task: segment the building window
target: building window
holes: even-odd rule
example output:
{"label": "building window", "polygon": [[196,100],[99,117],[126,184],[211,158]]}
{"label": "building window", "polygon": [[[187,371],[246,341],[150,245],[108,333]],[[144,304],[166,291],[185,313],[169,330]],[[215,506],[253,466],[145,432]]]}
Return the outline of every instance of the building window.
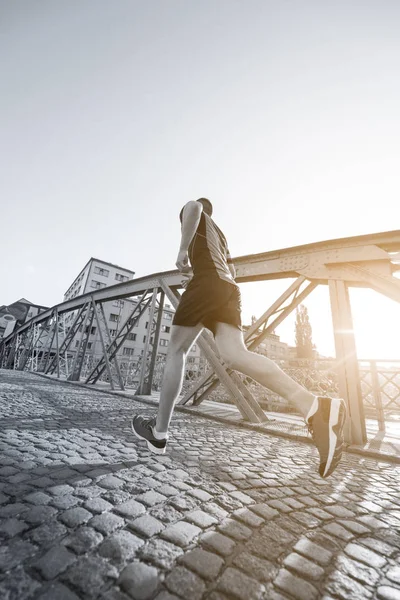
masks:
{"label": "building window", "polygon": [[164,346],[164,347],[168,346],[169,341],[166,339],[161,338],[160,341],[160,346]]}
{"label": "building window", "polygon": [[94,269],[94,273],[98,274],[102,276],[107,277],[109,276],[109,270],[96,266]]}
{"label": "building window", "polygon": [[124,307],[124,301],[122,300],[117,300],[113,302],[112,306],[122,308]]}
{"label": "building window", "polygon": [[148,329],[149,322],[147,321],[145,324],[145,329]]}
{"label": "building window", "polygon": [[197,346],[198,345],[194,344],[191,349],[192,352],[196,352],[197,350]]}
{"label": "building window", "polygon": [[92,342],[88,342],[87,347],[89,350],[92,348]]}
{"label": "building window", "polygon": [[172,320],[172,314],[168,312],[164,312],[164,318],[167,320]]}
{"label": "building window", "polygon": [[129,333],[127,336],[127,340],[134,341],[136,341],[136,335],[138,334],[133,333]]}
{"label": "building window", "polygon": [[195,357],[189,357],[188,359],[188,363],[193,363],[191,364],[195,363]]}
{"label": "building window", "polygon": [[95,281],[97,280],[92,280],[91,284],[91,288],[98,289],[100,289],[106,287],[106,284],[101,282]]}
{"label": "building window", "polygon": [[146,336],[144,336],[143,339],[143,343],[147,342],[146,341]]}
{"label": "building window", "polygon": [[134,354],[134,350],[133,348],[129,348],[125,347],[124,349],[123,347],[123,355],[128,356],[126,355],[131,356]]}
{"label": "building window", "polygon": [[112,313],[111,312],[109,319],[110,321],[114,322],[118,322],[119,320],[119,315]]}
{"label": "building window", "polygon": [[78,340],[77,339],[75,343],[75,347],[76,349],[79,345],[80,341]]}
{"label": "building window", "polygon": [[162,325],[161,330],[161,331],[166,333],[170,333],[170,326]]}
{"label": "building window", "polygon": [[121,274],[117,273],[115,275],[115,279],[118,281],[123,282],[128,280],[130,278],[127,276],[125,276]]}
{"label": "building window", "polygon": [[116,333],[117,330],[115,329],[109,329],[109,332],[111,337],[115,337]]}

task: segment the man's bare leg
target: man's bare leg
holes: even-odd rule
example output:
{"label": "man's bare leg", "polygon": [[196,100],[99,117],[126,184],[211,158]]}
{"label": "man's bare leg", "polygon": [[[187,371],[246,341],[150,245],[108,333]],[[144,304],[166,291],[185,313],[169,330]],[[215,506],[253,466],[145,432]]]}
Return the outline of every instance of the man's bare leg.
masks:
{"label": "man's bare leg", "polygon": [[175,404],[182,388],[186,357],[191,347],[204,327],[200,324],[192,327],[173,325],[171,335],[165,366],[158,411],[155,428],[157,433],[162,434],[167,432]]}
{"label": "man's bare leg", "polygon": [[317,397],[297,383],[280,369],[273,361],[261,355],[248,351],[244,343],[242,332],[235,326],[223,323],[217,323],[215,339],[222,360],[231,368],[251,377],[259,383],[277,393],[291,402],[297,407],[306,419],[320,458],[319,473],[321,477],[327,477],[333,473],[341,458],[344,445],[343,429],[346,417],[346,408],[343,399]]}
{"label": "man's bare leg", "polygon": [[242,333],[238,328],[232,325],[224,323],[217,323],[216,330],[215,341],[222,360],[231,368],[240,372],[252,378],[265,387],[275,392],[295,405],[305,417],[308,413],[315,399],[315,396],[296,382],[279,368],[275,362],[268,358],[259,354],[249,351],[245,346]]}

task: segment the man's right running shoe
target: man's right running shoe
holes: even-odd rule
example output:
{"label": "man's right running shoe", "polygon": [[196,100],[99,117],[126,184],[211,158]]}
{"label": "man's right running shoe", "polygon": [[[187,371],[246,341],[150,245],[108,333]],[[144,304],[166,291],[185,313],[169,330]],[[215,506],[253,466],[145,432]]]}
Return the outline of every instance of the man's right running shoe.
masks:
{"label": "man's right running shoe", "polygon": [[164,454],[166,451],[167,438],[159,439],[155,437],[153,430],[155,428],[156,418],[146,418],[137,415],[133,417],[131,425],[134,435],[140,439],[145,440],[150,451],[157,454]]}
{"label": "man's right running shoe", "polygon": [[346,406],[343,399],[323,397],[316,397],[314,402],[306,418],[306,422],[320,456],[320,460],[319,473],[321,477],[325,478],[332,474],[341,459],[344,445],[343,429],[346,417]]}

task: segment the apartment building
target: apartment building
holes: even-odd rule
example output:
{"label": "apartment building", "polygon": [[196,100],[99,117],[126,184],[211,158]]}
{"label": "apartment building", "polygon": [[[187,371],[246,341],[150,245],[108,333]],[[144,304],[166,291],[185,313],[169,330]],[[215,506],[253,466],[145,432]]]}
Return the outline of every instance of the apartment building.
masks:
{"label": "apartment building", "polygon": [[[122,282],[134,279],[135,272],[99,259],[91,258],[71,284],[64,296],[64,302],[74,297]],[[148,308],[142,315],[118,352],[118,360],[122,373],[127,375],[135,372],[135,368],[144,350],[148,335],[151,334],[150,309]],[[105,317],[110,337],[114,338],[132,314],[137,303],[136,299],[119,299],[103,303]],[[167,352],[171,334],[171,329],[174,312],[173,307],[165,302],[163,309],[160,337],[157,352],[161,363]],[[100,336],[95,322],[93,321],[87,347],[86,360],[88,369],[96,363],[96,358],[102,355],[102,346]],[[198,347],[195,343],[187,360],[187,370],[195,371],[199,368],[200,360],[200,352]],[[66,317],[66,327],[70,326],[76,316],[72,313]],[[73,343],[71,350],[79,347],[79,337]]]}
{"label": "apartment building", "polygon": [[92,257],[89,260],[69,287],[64,296],[64,301],[71,299],[82,294],[130,280],[134,278],[135,272],[118,266]]}
{"label": "apartment building", "polygon": [[[281,341],[279,336],[274,333],[269,333],[259,345],[255,351],[266,356],[274,360],[281,359],[288,359],[289,345],[286,343]],[[251,327],[244,325],[242,330],[245,332]]]}
{"label": "apartment building", "polygon": [[9,336],[14,330],[16,326],[20,326],[47,309],[47,307],[34,304],[24,298],[22,298],[8,306],[0,306],[0,340]]}

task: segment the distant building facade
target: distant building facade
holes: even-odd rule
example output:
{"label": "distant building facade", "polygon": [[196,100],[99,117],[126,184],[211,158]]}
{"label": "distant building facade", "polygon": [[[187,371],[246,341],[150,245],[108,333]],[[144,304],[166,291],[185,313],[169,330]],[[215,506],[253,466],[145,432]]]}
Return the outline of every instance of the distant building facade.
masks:
{"label": "distant building facade", "polygon": [[34,304],[22,297],[21,299],[7,306],[0,306],[0,339],[8,337],[14,330],[16,326],[20,326],[47,309],[47,307]]}
{"label": "distant building facade", "polygon": [[[64,302],[77,296],[119,283],[133,279],[136,272],[96,258],[91,258],[69,287],[64,296]],[[135,370],[143,353],[151,326],[149,322],[150,314],[150,307],[142,315],[118,352],[118,362],[123,376],[127,383],[135,383],[139,376]],[[137,303],[136,300],[126,298],[102,303],[110,338],[114,338],[118,332],[131,315]],[[157,353],[161,365],[164,361],[169,346],[174,309],[166,302],[163,308],[163,313]],[[95,322],[93,322],[87,346],[86,359],[86,369],[89,370],[96,363],[96,358],[103,354],[100,336]],[[198,345],[194,343],[186,364],[186,371],[193,374],[199,369],[200,359],[200,353]],[[71,326],[77,313],[70,313],[65,319],[67,329]],[[77,337],[70,348],[72,351],[79,347],[79,337]]]}
{"label": "distant building facade", "polygon": [[[288,344],[281,341],[279,336],[274,333],[269,333],[259,345],[256,349],[257,353],[262,354],[274,360],[280,359],[284,360],[288,358],[289,348]],[[244,325],[243,329],[244,335],[251,326]]]}
{"label": "distant building facade", "polygon": [[135,272],[133,271],[92,257],[86,264],[78,275],[69,287],[64,296],[64,302],[77,296],[126,281],[134,279]]}

